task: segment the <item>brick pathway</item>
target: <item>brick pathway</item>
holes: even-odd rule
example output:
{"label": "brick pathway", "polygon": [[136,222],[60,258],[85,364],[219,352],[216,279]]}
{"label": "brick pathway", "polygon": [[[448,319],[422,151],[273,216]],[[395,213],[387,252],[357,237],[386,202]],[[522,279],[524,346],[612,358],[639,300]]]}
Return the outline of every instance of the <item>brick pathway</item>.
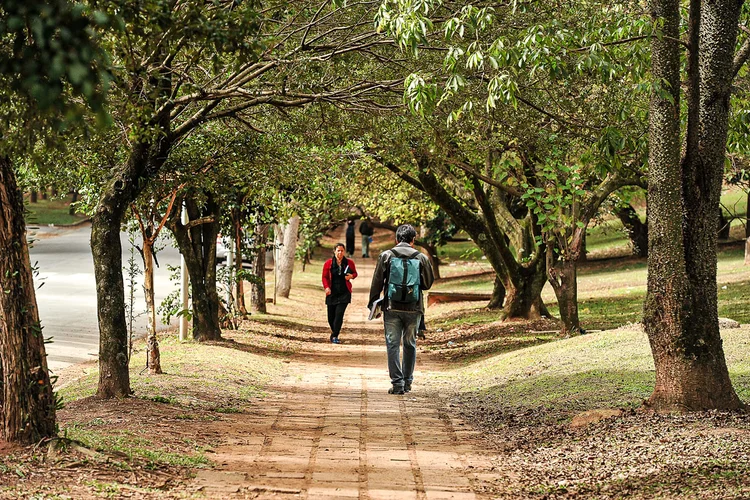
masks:
{"label": "brick pathway", "polygon": [[367,322],[364,313],[365,295],[372,271],[372,262],[362,266],[353,303],[348,310],[341,336],[343,344],[331,347],[331,357],[291,363],[291,375],[274,387],[273,394],[251,412],[232,416],[235,433],[211,457],[221,465],[218,469],[200,472],[194,481],[193,488],[211,498],[402,499],[465,499],[484,498],[484,480],[492,478],[490,461],[477,446],[475,437],[469,427],[420,394],[420,364],[419,357],[413,392],[403,396],[389,395],[385,348],[382,342],[382,321]]}

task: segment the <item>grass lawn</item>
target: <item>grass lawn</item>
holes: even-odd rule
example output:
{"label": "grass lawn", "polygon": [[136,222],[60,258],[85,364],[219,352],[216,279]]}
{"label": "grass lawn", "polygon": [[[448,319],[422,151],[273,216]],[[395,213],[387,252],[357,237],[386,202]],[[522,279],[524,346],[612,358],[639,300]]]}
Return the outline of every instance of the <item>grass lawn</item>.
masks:
{"label": "grass lawn", "polygon": [[[631,257],[587,261],[581,264],[578,277],[579,311],[582,327],[588,330],[612,329],[630,323],[635,323],[641,320],[646,288],[647,260]],[[724,245],[719,248],[718,281],[719,316],[733,319],[743,324],[750,323],[750,266],[744,266],[744,248],[739,245]],[[451,279],[436,283],[433,289],[437,291],[478,292],[491,293],[494,277],[491,273],[458,280]],[[497,313],[483,310],[476,303],[467,313],[472,323],[488,323],[497,320]],[[546,285],[542,295],[552,315],[560,317],[555,295],[550,286]],[[466,268],[468,263],[457,267]],[[454,320],[446,320],[449,325]]]}
{"label": "grass lawn", "polygon": [[25,207],[27,211],[26,220],[27,225],[68,225],[77,223],[86,220],[86,216],[82,214],[69,215],[69,202],[64,200],[54,199],[44,200],[40,199],[35,203],[31,203],[26,200]]}

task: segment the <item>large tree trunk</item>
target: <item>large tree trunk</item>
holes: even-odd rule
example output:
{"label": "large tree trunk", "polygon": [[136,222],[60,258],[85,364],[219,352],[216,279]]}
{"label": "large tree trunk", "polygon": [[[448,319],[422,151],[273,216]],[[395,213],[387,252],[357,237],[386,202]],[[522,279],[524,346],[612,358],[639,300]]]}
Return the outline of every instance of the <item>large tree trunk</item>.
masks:
{"label": "large tree trunk", "polygon": [[541,292],[546,282],[546,265],[544,259],[538,259],[535,266],[528,268],[521,267],[515,270],[504,283],[506,294],[503,314],[505,319],[524,319],[529,320],[538,319],[548,314],[541,297]]}
{"label": "large tree trunk", "polygon": [[747,194],[746,212],[745,231],[745,236],[746,240],[745,242],[744,265],[750,265],[750,189]]}
{"label": "large tree trunk", "polygon": [[100,375],[97,395],[102,398],[128,397],[131,393],[129,378],[128,334],[125,318],[125,308],[120,229],[126,211],[146,186],[147,181],[158,172],[166,159],[169,142],[164,138],[155,144],[137,143],[133,145],[127,163],[123,165],[102,192],[92,220],[91,242],[97,291],[97,305],[100,341],[99,358]]}
{"label": "large tree trunk", "polygon": [[499,307],[500,299],[504,298],[503,318],[507,320],[520,319],[536,319],[547,313],[541,297],[541,292],[546,281],[545,259],[537,257],[533,262],[519,264],[508,246],[506,235],[500,228],[483,190],[476,185],[474,191],[475,197],[482,207],[481,216],[468,210],[447,192],[429,168],[429,158],[421,155],[417,160],[420,164],[419,179],[421,187],[451,218],[455,224],[467,233],[478,246],[492,266],[506,294],[502,297],[496,285],[489,307]]}
{"label": "large tree trunk", "polygon": [[97,294],[97,308],[99,328],[99,358],[100,374],[97,395],[103,398],[126,397],[131,394],[128,365],[128,339],[124,305],[124,286],[122,272],[122,252],[120,236],[120,226],[122,215],[121,205],[114,196],[108,195],[100,202],[92,221],[91,244],[94,265]]}
{"label": "large tree trunk", "polygon": [[154,269],[153,246],[149,235],[144,235],[143,242],[144,280],[144,292],[146,300],[147,310],[147,338],[148,360],[149,374],[161,374],[160,355],[157,333],[156,313],[154,293]]}
{"label": "large tree trunk", "polygon": [[718,327],[716,272],[717,214],[723,169],[733,56],[740,3],[735,0],[720,0],[713,2],[691,1],[688,42],[692,48],[688,58],[688,126],[684,159],[680,160],[680,57],[679,2],[675,0],[653,0],[651,9],[655,23],[663,25],[664,36],[652,38],[652,71],[661,91],[652,91],[649,126],[649,188],[648,193],[649,255],[647,295],[644,313],[644,325],[650,341],[656,369],[656,388],[646,404],[659,411],[677,411],[711,409],[736,409],[742,406],[730,383]]}
{"label": "large tree trunk", "polygon": [[295,215],[284,225],[280,225],[278,233],[283,236],[283,244],[279,252],[279,262],[275,263],[278,267],[277,275],[279,282],[276,286],[278,295],[282,297],[288,298],[291,288],[295,260],[297,241],[297,235],[300,221],[299,216]]}
{"label": "large tree trunk", "polygon": [[265,273],[266,249],[269,228],[268,224],[256,224],[255,229],[255,242],[256,250],[254,255],[253,270],[254,275],[257,277],[257,281],[251,284],[251,307],[254,312],[266,314],[267,310],[266,304]]}
{"label": "large tree trunk", "polygon": [[181,223],[179,214],[175,213],[170,218],[168,226],[174,235],[181,253],[184,256],[190,279],[193,315],[193,337],[198,341],[221,340],[221,332],[219,317],[219,298],[216,286],[216,241],[218,234],[219,207],[211,195],[207,194],[205,205],[201,208],[191,199],[186,199],[185,203],[189,221],[185,226]]}
{"label": "large tree trunk", "polygon": [[617,215],[625,228],[632,245],[634,255],[644,258],[648,256],[648,224],[641,221],[635,209],[631,205],[627,204],[617,208]]}
{"label": "large tree trunk", "polygon": [[56,436],[55,415],[55,400],[47,366],[44,342],[38,311],[27,243],[24,217],[23,196],[19,190],[10,160],[3,156],[0,160],[0,291],[0,403],[0,438],[10,442],[31,444],[43,438]]}

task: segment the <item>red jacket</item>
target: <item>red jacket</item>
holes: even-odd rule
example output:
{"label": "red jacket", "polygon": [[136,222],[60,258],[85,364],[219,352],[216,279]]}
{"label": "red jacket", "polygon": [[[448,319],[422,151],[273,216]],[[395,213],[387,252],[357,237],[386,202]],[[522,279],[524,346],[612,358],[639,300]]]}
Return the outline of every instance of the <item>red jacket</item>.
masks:
{"label": "red jacket", "polygon": [[[331,274],[331,270],[333,258],[327,260],[324,264],[322,274],[322,281],[324,289],[327,288],[331,288],[331,283],[332,279]],[[346,259],[349,270],[352,277],[350,280],[346,281],[347,288],[350,293],[352,292],[352,285],[351,280],[358,276],[355,265],[352,259]]]}

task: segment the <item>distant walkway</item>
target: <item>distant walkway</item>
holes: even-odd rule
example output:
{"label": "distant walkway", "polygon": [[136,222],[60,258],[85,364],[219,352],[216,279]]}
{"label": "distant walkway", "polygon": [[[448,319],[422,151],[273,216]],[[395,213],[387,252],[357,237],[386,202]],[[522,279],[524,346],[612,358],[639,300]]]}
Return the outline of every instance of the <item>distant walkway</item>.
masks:
{"label": "distant walkway", "polygon": [[[323,363],[319,360],[291,360],[291,375],[271,388],[275,393],[246,414],[228,415],[233,429],[232,437],[218,448],[212,458],[222,466],[217,470],[199,472],[192,487],[212,498],[403,499],[482,499],[483,481],[491,472],[490,462],[477,446],[472,432],[444,408],[438,408],[421,393],[419,356],[413,392],[404,396],[390,395],[381,320],[368,322],[365,315],[368,290],[375,259],[364,260],[355,256],[360,276],[355,283],[355,295],[347,313],[341,336],[344,344],[329,347],[336,354]],[[316,312],[316,320],[325,325],[325,309]]]}

